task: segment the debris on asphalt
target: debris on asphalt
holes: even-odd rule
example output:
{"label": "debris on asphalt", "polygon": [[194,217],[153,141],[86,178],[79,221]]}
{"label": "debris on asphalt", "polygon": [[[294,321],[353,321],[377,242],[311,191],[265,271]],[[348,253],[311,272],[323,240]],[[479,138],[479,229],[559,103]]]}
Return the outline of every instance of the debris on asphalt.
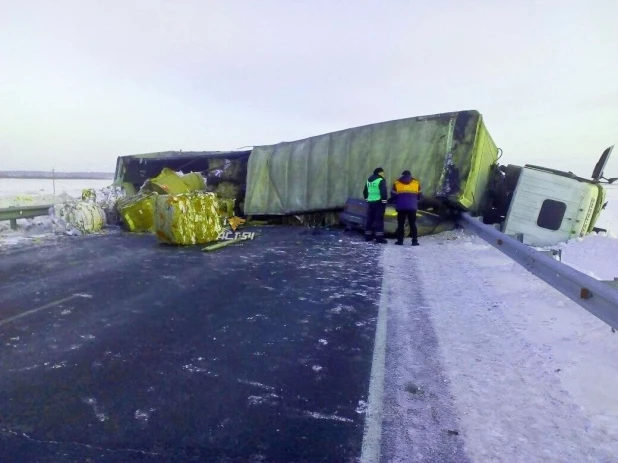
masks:
{"label": "debris on asphalt", "polygon": [[235,239],[223,241],[220,241],[214,244],[202,248],[202,251],[209,252],[225,247],[230,245],[237,244],[243,241],[245,241],[245,238],[235,238]]}

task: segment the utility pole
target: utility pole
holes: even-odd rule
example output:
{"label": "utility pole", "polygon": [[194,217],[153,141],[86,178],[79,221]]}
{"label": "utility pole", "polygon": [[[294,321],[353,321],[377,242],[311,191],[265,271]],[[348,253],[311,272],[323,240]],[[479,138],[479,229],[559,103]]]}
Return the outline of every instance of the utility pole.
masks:
{"label": "utility pole", "polygon": [[52,168],[52,174],[53,188],[53,192],[54,196],[56,195],[55,180],[55,168]]}

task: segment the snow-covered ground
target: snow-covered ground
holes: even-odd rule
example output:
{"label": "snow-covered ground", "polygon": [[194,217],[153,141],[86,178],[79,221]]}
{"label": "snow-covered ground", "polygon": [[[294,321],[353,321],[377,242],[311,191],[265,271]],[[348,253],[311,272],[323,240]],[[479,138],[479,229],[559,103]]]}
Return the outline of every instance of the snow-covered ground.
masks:
{"label": "snow-covered ground", "polygon": [[[388,306],[391,326],[405,326],[391,332],[390,346],[399,346],[396,354],[400,367],[394,372],[400,388],[410,381],[426,394],[420,397],[403,392],[396,395],[402,431],[395,445],[393,461],[410,461],[410,455],[417,455],[413,461],[434,461],[426,456],[442,442],[425,422],[420,423],[416,417],[423,413],[423,401],[434,396],[434,426],[441,426],[443,433],[455,427],[463,444],[463,449],[471,461],[540,462],[615,462],[618,455],[618,333],[612,333],[610,327],[477,237],[460,231],[422,239],[420,248],[385,246],[383,258],[384,277],[390,286]],[[431,329],[435,332],[442,371],[433,373],[448,384],[447,397],[436,379],[423,373],[418,354],[432,347],[405,349],[419,340],[409,338],[404,344],[397,338],[410,333],[425,336]],[[576,255],[577,246],[604,247],[609,238],[591,237],[583,241],[565,246],[565,251],[583,267],[592,263],[585,252]],[[459,461],[457,442],[453,441],[451,450],[440,449],[443,455],[450,454],[448,461]],[[618,273],[618,265],[615,261],[602,267],[606,276]],[[449,402],[453,404],[455,422],[439,409]],[[431,321],[417,333],[424,317]],[[427,452],[417,453],[429,445]]]}
{"label": "snow-covered ground", "polygon": [[589,235],[583,238],[579,238],[551,247],[562,251],[562,262],[574,268],[595,278],[605,280],[612,280],[618,277],[618,186],[607,187],[607,206],[596,225],[597,227],[606,229],[607,233]]}
{"label": "snow-covered ground", "polygon": [[[53,180],[43,179],[0,179],[0,208],[19,206],[57,204],[73,198],[81,198],[82,190],[90,188],[100,189],[110,185],[113,180],[55,180],[55,186]],[[10,230],[10,223],[6,221],[0,221],[0,248],[29,241],[37,241],[51,235],[52,231],[50,216],[44,216],[31,219],[21,219],[17,221],[18,231]]]}

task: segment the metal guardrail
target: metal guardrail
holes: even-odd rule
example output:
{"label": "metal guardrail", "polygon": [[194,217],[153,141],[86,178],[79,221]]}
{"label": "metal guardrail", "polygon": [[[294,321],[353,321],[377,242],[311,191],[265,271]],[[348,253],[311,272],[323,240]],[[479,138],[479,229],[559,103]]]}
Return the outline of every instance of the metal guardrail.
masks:
{"label": "metal guardrail", "polygon": [[47,205],[25,206],[19,206],[0,209],[0,221],[10,220],[11,229],[16,230],[17,228],[17,219],[29,218],[33,218],[46,215],[49,215],[49,210],[53,205],[49,204]]}
{"label": "metal guardrail", "polygon": [[609,325],[614,329],[618,328],[618,290],[605,282],[597,280],[562,263],[542,252],[538,251],[503,233],[491,226],[484,224],[479,220],[466,213],[462,213],[459,223],[462,227],[471,231],[521,265],[527,270],[547,283]]}

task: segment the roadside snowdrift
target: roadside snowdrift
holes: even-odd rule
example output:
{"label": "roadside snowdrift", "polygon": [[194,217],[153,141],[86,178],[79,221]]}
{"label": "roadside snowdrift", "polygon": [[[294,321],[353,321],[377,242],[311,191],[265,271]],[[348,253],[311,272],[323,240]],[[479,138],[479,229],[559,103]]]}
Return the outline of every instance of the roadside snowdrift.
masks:
{"label": "roadside snowdrift", "polygon": [[[618,336],[604,323],[477,237],[461,231],[423,239],[420,248],[387,246],[384,251],[384,277],[400,282],[397,287],[403,292],[420,281],[424,300],[390,305],[391,316],[403,320],[409,305],[425,303],[439,347],[438,352],[450,393],[457,416],[457,424],[446,421],[440,425],[448,429],[456,425],[468,456],[473,461],[614,461],[618,451],[618,404],[614,392],[618,383]],[[428,432],[413,419],[422,404],[416,403],[419,399],[409,394],[409,404],[399,404],[411,410],[402,424],[412,443]],[[592,237],[579,243],[568,244],[565,251],[573,251],[579,245],[595,247],[618,241],[603,237]],[[423,377],[407,378],[429,393],[441,394],[430,381],[419,384]],[[618,270],[616,262],[603,266],[603,273],[597,269],[597,275],[608,275]],[[415,365],[414,351],[400,361],[410,369]],[[571,252],[571,261],[585,267],[588,263],[579,261],[576,252]],[[418,265],[418,275],[410,274],[415,261]]]}

